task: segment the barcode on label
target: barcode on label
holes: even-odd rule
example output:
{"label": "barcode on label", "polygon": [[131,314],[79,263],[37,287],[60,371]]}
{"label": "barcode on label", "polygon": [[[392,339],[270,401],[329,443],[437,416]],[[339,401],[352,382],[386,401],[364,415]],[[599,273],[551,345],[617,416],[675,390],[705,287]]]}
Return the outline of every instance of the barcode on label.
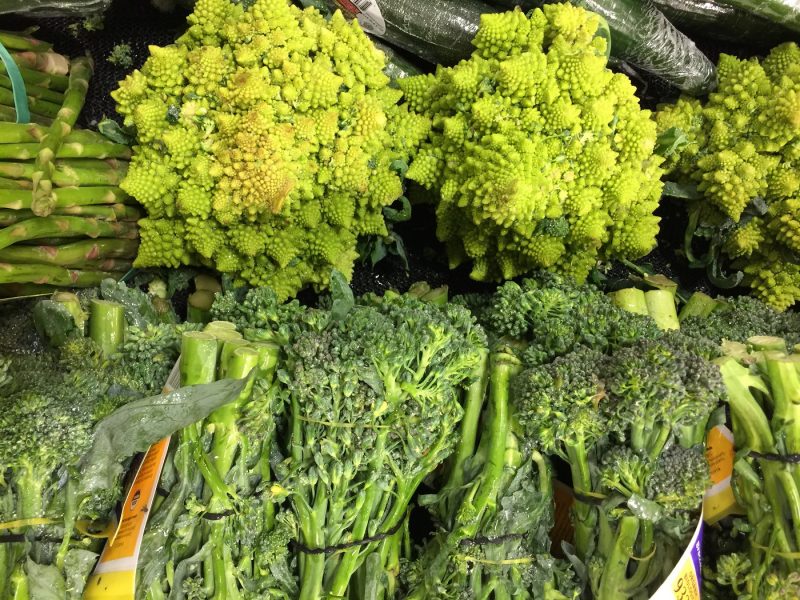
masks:
{"label": "barcode on label", "polygon": [[358,9],[362,11],[366,11],[370,9],[373,4],[372,0],[352,0],[355,5]]}

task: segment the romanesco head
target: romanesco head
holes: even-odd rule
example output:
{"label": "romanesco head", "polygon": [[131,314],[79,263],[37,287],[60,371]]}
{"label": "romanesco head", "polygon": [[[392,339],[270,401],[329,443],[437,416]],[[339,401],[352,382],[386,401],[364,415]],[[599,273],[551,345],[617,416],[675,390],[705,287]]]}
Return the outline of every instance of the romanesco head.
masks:
{"label": "romanesco head", "polygon": [[796,258],[800,245],[800,133],[800,48],[794,42],[775,47],[764,60],[739,58],[722,54],[718,66],[719,87],[704,104],[694,99],[681,99],[675,104],[660,107],[656,117],[660,138],[659,148],[665,155],[669,179],[694,187],[700,197],[687,204],[690,214],[699,216],[695,231],[703,238],[712,240],[710,254],[721,257],[712,265],[716,272],[740,272],[744,274],[743,283],[752,289],[753,294],[782,311],[800,300],[800,267]]}
{"label": "romanesco head", "polygon": [[648,253],[654,246],[659,221],[653,214],[660,196],[661,158],[653,155],[657,129],[648,112],[640,108],[629,79],[608,70],[604,39],[595,36],[603,21],[598,15],[567,4],[552,4],[526,15],[520,11],[483,15],[473,43],[476,49],[471,58],[451,68],[440,68],[436,74],[399,80],[409,109],[434,119],[431,133],[406,175],[439,195],[437,236],[446,244],[452,265],[471,260],[474,280],[508,279],[542,267],[583,280],[597,261],[613,257],[636,258]]}
{"label": "romanesco head", "polygon": [[328,22],[315,9],[301,10],[286,0],[258,0],[243,3],[230,0],[198,0],[185,34],[169,47],[150,47],[150,56],[142,68],[129,76],[113,94],[125,123],[136,130],[138,146],[123,188],[146,207],[149,217],[143,228],[139,266],[171,266],[185,262],[202,262],[252,285],[270,285],[289,297],[305,286],[326,287],[331,269],[351,273],[358,236],[386,233],[382,210],[402,195],[401,169],[427,136],[431,120],[398,104],[403,93],[389,86],[384,58],[360,28],[337,12]]}

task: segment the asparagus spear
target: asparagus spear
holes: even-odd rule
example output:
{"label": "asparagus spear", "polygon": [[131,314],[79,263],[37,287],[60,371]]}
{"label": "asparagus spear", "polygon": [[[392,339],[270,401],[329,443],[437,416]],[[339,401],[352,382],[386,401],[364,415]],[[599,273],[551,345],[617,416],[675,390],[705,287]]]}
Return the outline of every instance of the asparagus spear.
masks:
{"label": "asparagus spear", "polygon": [[[0,104],[0,121],[15,123],[16,119],[16,111],[14,107],[4,105]],[[34,123],[49,126],[52,122],[52,118],[45,117],[32,113],[30,116],[30,120]],[[0,65],[2,65],[1,61]]]}
{"label": "asparagus spear", "polygon": [[58,290],[55,286],[45,284],[23,283],[10,283],[8,284],[0,284],[0,298],[10,298],[26,296],[45,295],[49,295]]}
{"label": "asparagus spear", "polygon": [[0,230],[0,249],[6,248],[19,241],[45,238],[53,236],[70,237],[114,237],[130,239],[136,239],[138,235],[138,229],[135,223],[123,222],[113,222],[96,219],[68,216],[53,216],[51,217],[36,217]]}
{"label": "asparagus spear", "polygon": [[[127,168],[127,163],[109,159],[105,161],[89,159],[65,159],[48,163],[53,169],[50,174],[48,184],[59,187],[72,186],[114,186],[119,184],[124,178]],[[36,209],[36,199],[37,189],[41,192],[41,179],[37,188],[37,178],[41,173],[39,165],[35,163],[15,162],[0,162],[0,176],[15,179],[25,179],[33,181],[33,210],[39,214]],[[51,211],[54,205],[47,205]],[[49,200],[54,203],[54,198]]]}
{"label": "asparagus spear", "polygon": [[[28,97],[39,98],[53,102],[59,105],[63,103],[63,93],[49,89],[45,87],[39,86],[32,84],[27,84],[25,90],[28,96]],[[12,83],[10,78],[5,75],[0,75],[0,86],[11,91],[12,87]]]}
{"label": "asparagus spear", "polygon": [[109,277],[109,273],[101,271],[67,269],[62,267],[46,265],[20,265],[4,263],[0,263],[0,284],[15,283],[27,283],[44,284],[65,287],[94,287],[100,284],[102,280]]}
{"label": "asparagus spear", "polygon": [[[70,142],[65,140],[64,144],[60,147],[56,155],[57,158],[64,158],[129,159],[131,155],[130,149],[126,145],[107,142],[92,143]],[[9,144],[0,144],[0,160],[17,160],[22,161],[34,159],[38,151],[40,144],[34,143]]]}
{"label": "asparagus spear", "polygon": [[[62,208],[80,206],[125,203],[134,203],[129,195],[119,188],[102,186],[92,187],[81,187],[74,186],[54,189],[55,203],[54,208]],[[32,209],[32,195],[28,190],[4,189],[0,186],[0,209]]]}
{"label": "asparagus spear", "polygon": [[[48,118],[55,118],[62,105],[39,98],[33,97],[29,95],[28,100],[29,106],[31,113]],[[8,89],[0,86],[0,103],[9,106],[13,106],[14,102],[13,93]]]}
{"label": "asparagus spear", "polygon": [[[108,259],[131,259],[135,256],[138,245],[138,240],[105,238],[94,240],[83,240],[59,246],[13,246],[0,250],[0,262],[16,264],[47,264],[55,266],[78,268],[95,267]],[[122,268],[116,268],[108,269],[104,268],[101,270],[122,270]],[[108,263],[114,265],[118,263]]]}
{"label": "asparagus spear", "polygon": [[[137,221],[144,216],[141,211],[134,207],[121,204],[90,206],[71,206],[54,209],[52,215],[80,216],[113,221]],[[35,217],[30,210],[18,210],[0,209],[0,227],[5,227]]]}
{"label": "asparagus spear", "polygon": [[[50,74],[20,66],[19,69],[21,75],[26,84],[32,84],[58,91],[64,91],[68,88],[69,80],[67,76],[55,74]],[[0,61],[0,73],[7,74],[5,66]]]}
{"label": "asparagus spear", "polygon": [[69,61],[65,56],[51,51],[45,52],[24,51],[11,54],[18,66],[24,67],[50,74],[67,75],[69,71]]}
{"label": "asparagus spear", "polygon": [[52,46],[51,44],[37,39],[23,33],[2,30],[0,33],[0,41],[7,49],[15,51],[22,51],[45,52],[51,50]]}
{"label": "asparagus spear", "polygon": [[24,180],[18,180],[2,177],[0,177],[0,189],[9,190],[32,190],[32,182]]}
{"label": "asparagus spear", "polygon": [[36,171],[32,179],[34,184],[32,209],[38,216],[48,216],[56,204],[56,200],[52,192],[55,169],[53,162],[56,154],[63,140],[71,131],[84,104],[93,67],[91,60],[87,57],[81,57],[72,61],[69,78],[69,85],[65,93],[64,103],[44,139],[35,163]]}

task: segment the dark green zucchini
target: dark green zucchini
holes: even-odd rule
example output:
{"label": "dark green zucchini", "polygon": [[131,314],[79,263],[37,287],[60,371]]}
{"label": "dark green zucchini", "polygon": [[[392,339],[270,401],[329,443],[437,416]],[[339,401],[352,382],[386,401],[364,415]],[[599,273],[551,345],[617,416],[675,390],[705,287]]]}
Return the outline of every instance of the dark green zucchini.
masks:
{"label": "dark green zucchini", "polygon": [[755,15],[730,6],[707,0],[651,0],[678,29],[687,33],[724,41],[749,42],[761,44],[767,42],[771,45],[796,38],[797,34],[777,24]]}
{"label": "dark green zucchini", "polygon": [[781,25],[795,31],[800,31],[800,5],[797,0],[720,0],[721,4],[733,7],[753,13],[770,21]]}
{"label": "dark green zucchini", "polygon": [[[695,45],[689,38],[674,27],[664,15],[648,0],[570,0],[575,4],[598,13],[605,18],[611,31],[611,55],[616,58],[655,75],[683,91],[692,94],[701,94],[709,91],[714,87],[716,80],[714,65]],[[506,8],[517,6],[527,10],[543,4],[541,0],[489,0],[492,4]]]}

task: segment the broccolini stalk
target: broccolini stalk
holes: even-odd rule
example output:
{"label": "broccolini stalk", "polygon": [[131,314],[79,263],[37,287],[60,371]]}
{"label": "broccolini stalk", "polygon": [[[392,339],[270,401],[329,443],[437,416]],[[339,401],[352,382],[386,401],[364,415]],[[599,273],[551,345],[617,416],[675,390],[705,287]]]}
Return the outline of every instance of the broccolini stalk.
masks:
{"label": "broccolini stalk", "polygon": [[680,328],[675,302],[675,294],[671,291],[663,289],[656,289],[645,292],[645,297],[648,313],[662,330],[676,330]]}
{"label": "broccolini stalk", "polygon": [[76,326],[83,333],[87,319],[87,315],[81,306],[80,299],[74,293],[63,291],[58,291],[53,294],[51,299],[66,309],[72,316]]}
{"label": "broccolini stalk", "polygon": [[628,288],[615,291],[609,294],[616,305],[630,313],[645,315],[649,314],[644,291],[637,288]]}
{"label": "broccolini stalk", "polygon": [[64,102],[48,132],[37,155],[36,162],[36,172],[33,178],[34,183],[32,209],[39,216],[48,216],[56,203],[56,199],[52,193],[54,181],[55,170],[53,162],[63,140],[71,131],[83,106],[88,88],[88,83],[93,68],[91,60],[87,57],[81,57],[72,61],[70,67],[69,84],[64,96]]}
{"label": "broccolini stalk", "polygon": [[682,323],[684,319],[692,317],[703,318],[707,317],[716,310],[722,307],[723,303],[702,292],[695,292],[690,297],[679,313],[679,319]]}
{"label": "broccolini stalk", "polygon": [[120,303],[99,299],[93,299],[90,304],[89,335],[100,349],[103,356],[108,357],[116,353],[124,341],[125,333],[125,317],[124,308]]}

